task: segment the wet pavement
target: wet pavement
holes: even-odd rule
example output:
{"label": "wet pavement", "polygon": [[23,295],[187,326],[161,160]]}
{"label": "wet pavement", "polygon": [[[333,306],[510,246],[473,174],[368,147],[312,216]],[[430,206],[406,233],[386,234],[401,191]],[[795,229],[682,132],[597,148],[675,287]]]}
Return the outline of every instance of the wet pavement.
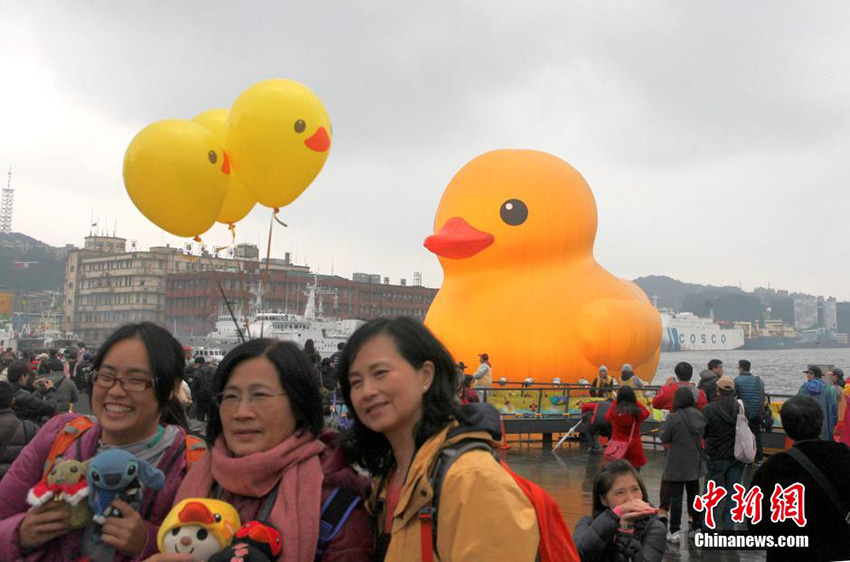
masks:
{"label": "wet pavement", "polygon": [[[544,452],[540,444],[513,444],[507,455],[507,462],[515,472],[540,485],[550,493],[559,504],[568,526],[573,529],[580,518],[592,513],[592,489],[596,473],[605,462],[601,453],[588,453],[585,445],[568,440],[556,453]],[[692,540],[675,545],[668,542],[664,561],[704,560],[709,561],[760,561],[766,558],[764,551],[722,551],[697,549]],[[661,476],[663,470],[664,454],[661,448],[654,449],[651,445],[646,445],[647,464],[640,471],[653,505],[658,505]],[[683,519],[687,516],[683,510]]]}

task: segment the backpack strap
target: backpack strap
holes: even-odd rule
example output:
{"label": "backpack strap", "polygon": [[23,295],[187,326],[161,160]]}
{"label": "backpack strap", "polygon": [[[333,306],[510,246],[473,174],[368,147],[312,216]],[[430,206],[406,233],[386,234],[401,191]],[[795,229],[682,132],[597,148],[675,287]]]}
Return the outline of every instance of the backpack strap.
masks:
{"label": "backpack strap", "polygon": [[438,514],[441,488],[447,473],[452,464],[464,453],[475,450],[485,451],[493,455],[495,460],[499,462],[497,455],[490,443],[476,439],[467,439],[441,449],[430,475],[429,479],[433,492],[432,500],[429,505],[422,508],[419,514],[421,534],[421,562],[433,562],[433,554],[437,549],[437,536]]}
{"label": "backpack strap", "polygon": [[[61,455],[68,447],[76,441],[88,430],[94,425],[94,422],[86,416],[80,416],[67,423],[61,431],[57,435],[48,454],[45,464],[45,468],[43,473],[43,477],[47,475],[52,469],[55,463],[57,457]],[[78,441],[78,452],[80,446]]]}
{"label": "backpack strap", "polygon": [[846,524],[850,525],[850,512],[839,498],[841,497],[835,488],[829,481],[818,467],[797,447],[790,447],[786,452],[806,470],[813,478],[829,499],[833,506],[842,517]]}
{"label": "backpack strap", "polygon": [[325,501],[321,511],[319,536],[315,558],[316,562],[321,559],[327,546],[340,530],[347,519],[361,500],[360,494],[353,489],[336,487]]}
{"label": "backpack strap", "polygon": [[256,518],[259,521],[267,521],[278,496],[280,480],[265,497]]}

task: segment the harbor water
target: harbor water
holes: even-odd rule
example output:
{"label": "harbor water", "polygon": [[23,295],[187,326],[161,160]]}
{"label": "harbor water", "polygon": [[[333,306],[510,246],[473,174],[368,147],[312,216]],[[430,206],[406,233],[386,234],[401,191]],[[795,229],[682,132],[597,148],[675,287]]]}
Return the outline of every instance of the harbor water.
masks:
{"label": "harbor water", "polygon": [[699,372],[706,368],[709,360],[718,359],[724,362],[724,375],[733,377],[738,374],[738,361],[744,358],[752,363],[751,372],[764,380],[767,393],[788,394],[795,394],[805,379],[803,372],[808,364],[831,365],[845,369],[850,368],[850,348],[815,349],[761,350],[695,351],[662,353],[660,361],[653,384],[663,385],[667,378],[674,375],[674,368],[677,363],[683,361],[691,363],[694,368],[694,382],[698,382]]}

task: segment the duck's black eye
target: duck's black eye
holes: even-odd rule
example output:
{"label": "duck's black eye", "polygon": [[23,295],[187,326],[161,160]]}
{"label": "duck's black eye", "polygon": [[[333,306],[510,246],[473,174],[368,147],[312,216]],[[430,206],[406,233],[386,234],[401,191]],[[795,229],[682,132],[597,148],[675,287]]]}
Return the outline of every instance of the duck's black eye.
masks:
{"label": "duck's black eye", "polygon": [[306,128],[306,124],[304,120],[300,119],[296,121],[294,125],[294,129],[296,133],[302,133],[304,132]]}
{"label": "duck's black eye", "polygon": [[135,475],[137,468],[136,470],[136,465],[132,464],[128,466],[127,470],[127,474],[130,476],[131,476]]}
{"label": "duck's black eye", "polygon": [[177,536],[179,533],[180,529],[179,527],[175,527],[171,532],[173,536]]}
{"label": "duck's black eye", "polygon": [[211,164],[215,164],[217,161],[217,155],[215,151],[211,150],[208,153],[208,158]]}
{"label": "duck's black eye", "polygon": [[220,514],[216,513],[215,515],[214,513],[214,519],[216,523],[220,523],[222,519],[222,517]]}
{"label": "duck's black eye", "polygon": [[199,541],[204,541],[207,537],[209,532],[205,529],[201,529],[197,531],[196,536]]}
{"label": "duck's black eye", "polygon": [[75,466],[73,466],[70,468],[70,472],[75,473],[77,473],[79,469]]}
{"label": "duck's black eye", "polygon": [[521,200],[515,199],[509,199],[502,204],[500,211],[501,219],[507,224],[511,226],[517,226],[525,222],[528,216],[528,208]]}

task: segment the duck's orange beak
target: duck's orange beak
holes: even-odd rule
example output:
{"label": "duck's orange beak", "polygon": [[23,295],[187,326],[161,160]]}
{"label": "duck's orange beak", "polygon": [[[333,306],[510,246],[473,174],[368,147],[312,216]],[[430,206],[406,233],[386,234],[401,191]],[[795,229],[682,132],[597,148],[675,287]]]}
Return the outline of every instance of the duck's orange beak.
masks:
{"label": "duck's orange beak", "polygon": [[331,143],[330,137],[324,127],[319,127],[313,135],[304,141],[306,146],[312,150],[320,153],[328,150]]}
{"label": "duck's orange beak", "polygon": [[215,521],[212,513],[207,506],[202,503],[192,501],[194,502],[188,502],[178,514],[178,519],[183,523],[199,523],[211,525],[215,523]]}
{"label": "duck's orange beak", "polygon": [[229,157],[226,151],[223,151],[223,157],[224,155],[223,162],[221,168],[222,173],[228,175],[230,174],[230,170]]}
{"label": "duck's orange beak", "polygon": [[452,217],[444,224],[439,232],[426,238],[423,246],[439,256],[454,259],[462,259],[470,257],[480,252],[493,243],[494,235],[475,229],[461,217]]}

